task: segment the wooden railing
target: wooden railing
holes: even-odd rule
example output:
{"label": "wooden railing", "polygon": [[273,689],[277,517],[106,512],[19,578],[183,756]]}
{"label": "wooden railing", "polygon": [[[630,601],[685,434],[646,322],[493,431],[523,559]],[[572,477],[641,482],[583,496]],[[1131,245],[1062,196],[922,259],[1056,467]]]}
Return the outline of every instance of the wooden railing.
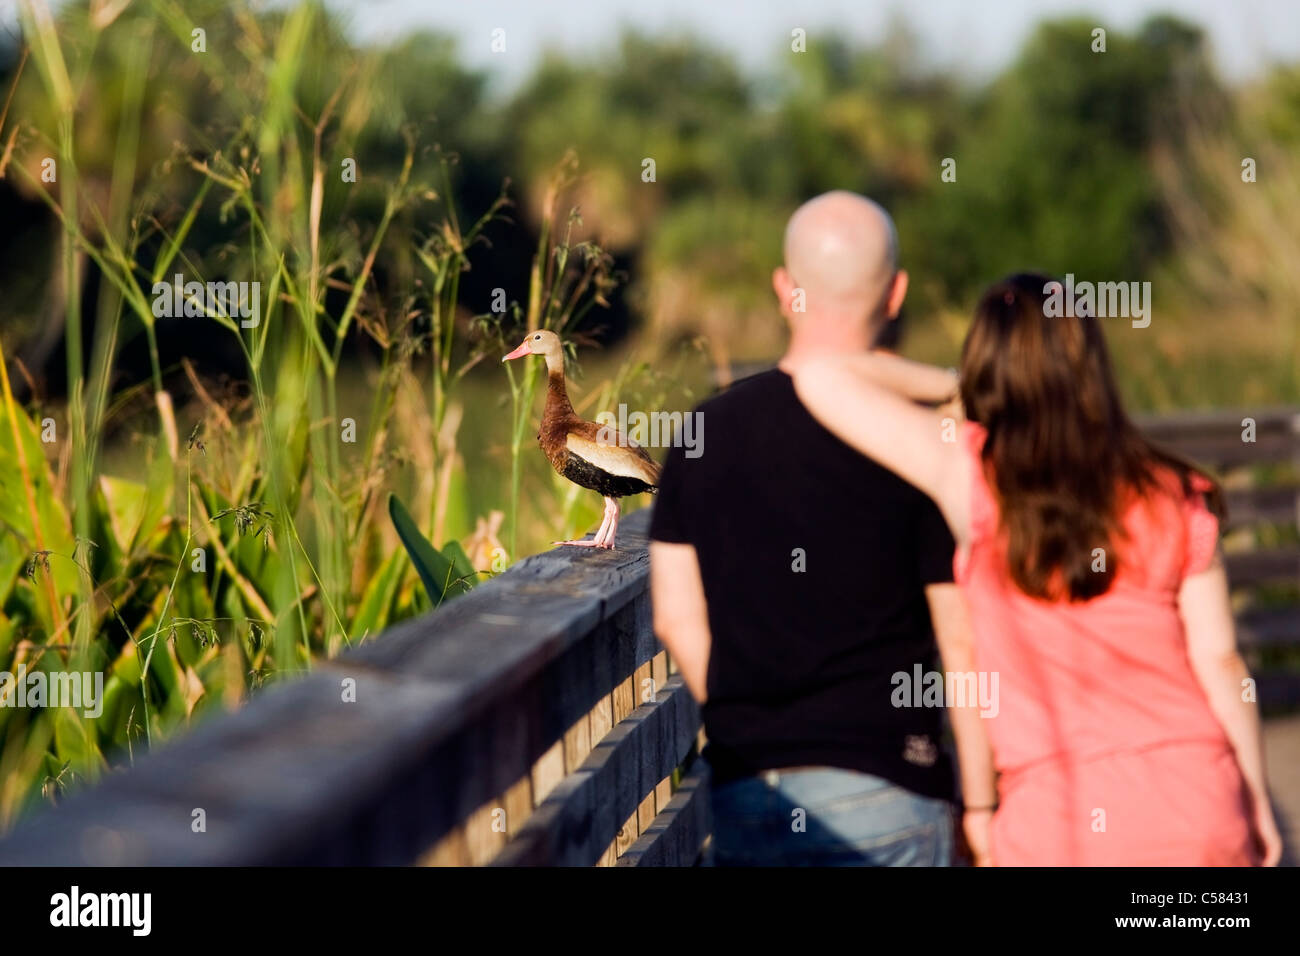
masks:
{"label": "wooden railing", "polygon": [[1228,576],[1233,589],[1239,639],[1258,685],[1259,701],[1267,713],[1300,709],[1300,513],[1300,409],[1258,410],[1174,413],[1139,421],[1149,436],[1212,470],[1224,481],[1228,514],[1223,540]]}
{"label": "wooden railing", "polygon": [[[648,591],[647,510],[624,519],[617,551],[559,549],[529,558],[429,616],[406,623],[300,678],[264,690],[240,711],[214,718],[51,810],[26,818],[0,846],[0,864],[144,865],[151,864],[305,864],[690,865],[710,830],[704,761],[696,761],[699,711],[652,634]],[[1300,412],[1187,414],[1144,421],[1148,433],[1223,474],[1231,513],[1224,539],[1242,636],[1266,708],[1300,707]],[[1255,419],[1255,442],[1242,441],[1244,417]]]}
{"label": "wooden railing", "polygon": [[691,864],[709,830],[702,761],[694,763],[699,711],[652,635],[648,591],[647,510],[624,519],[617,551],[559,549],[532,557],[429,616],[407,623],[295,680],[269,688],[237,712],[213,719],[51,810],[24,820],[0,846],[0,864],[132,865],[269,864]]}

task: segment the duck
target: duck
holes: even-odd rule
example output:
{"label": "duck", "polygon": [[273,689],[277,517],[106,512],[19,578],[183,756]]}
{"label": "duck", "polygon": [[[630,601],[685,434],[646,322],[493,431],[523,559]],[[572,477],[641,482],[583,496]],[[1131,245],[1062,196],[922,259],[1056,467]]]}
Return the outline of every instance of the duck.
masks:
{"label": "duck", "polygon": [[602,522],[594,538],[554,542],[558,546],[587,547],[614,550],[620,510],[619,499],[646,492],[657,493],[661,469],[659,464],[642,448],[613,426],[583,420],[574,410],[567,392],[562,341],[555,332],[546,329],[529,332],[518,347],[503,357],[503,362],[537,354],[544,358],[548,374],[547,395],[537,441],[555,471],[569,481],[602,495],[605,504]]}

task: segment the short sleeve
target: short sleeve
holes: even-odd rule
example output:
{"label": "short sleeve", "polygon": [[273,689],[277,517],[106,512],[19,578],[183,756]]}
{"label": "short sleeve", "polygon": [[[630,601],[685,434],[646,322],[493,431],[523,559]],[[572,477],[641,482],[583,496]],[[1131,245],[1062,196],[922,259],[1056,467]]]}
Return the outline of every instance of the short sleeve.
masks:
{"label": "short sleeve", "polygon": [[960,427],[959,442],[969,465],[971,486],[970,515],[972,541],[993,535],[998,526],[998,511],[995,499],[986,479],[983,463],[983,450],[988,432],[983,426],[966,420]]}
{"label": "short sleeve", "polygon": [[680,442],[674,441],[661,472],[657,495],[652,514],[649,535],[650,539],[667,543],[693,543],[684,516],[687,512],[684,506],[685,484],[684,448]]}
{"label": "short sleeve", "polygon": [[960,583],[964,583],[970,570],[971,551],[996,533],[998,522],[997,506],[985,476],[982,454],[988,430],[976,423],[965,420],[960,426],[958,443],[968,466],[970,486],[970,540],[966,551],[955,550],[953,561],[954,578]]}
{"label": "short sleeve", "polygon": [[950,583],[954,580],[953,565],[955,542],[939,509],[927,497],[921,503],[917,521],[917,552],[919,577],[923,585]]}
{"label": "short sleeve", "polygon": [[1193,474],[1192,479],[1194,493],[1188,496],[1183,507],[1185,530],[1185,552],[1183,570],[1183,578],[1205,571],[1212,561],[1218,544],[1219,522],[1216,516],[1205,506],[1204,493],[1212,487],[1203,476]]}

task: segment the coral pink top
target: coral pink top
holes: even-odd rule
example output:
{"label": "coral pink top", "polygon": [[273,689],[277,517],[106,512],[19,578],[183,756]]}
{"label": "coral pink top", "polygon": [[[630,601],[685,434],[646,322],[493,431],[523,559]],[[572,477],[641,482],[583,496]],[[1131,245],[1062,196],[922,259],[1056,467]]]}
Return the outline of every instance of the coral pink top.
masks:
{"label": "coral pink top", "polygon": [[1133,501],[1124,519],[1127,536],[1110,591],[1088,602],[1045,601],[1026,596],[1011,580],[1000,533],[998,504],[985,478],[980,454],[987,433],[980,425],[964,423],[961,438],[972,471],[971,542],[968,553],[955,556],[954,569],[973,616],[976,668],[997,677],[997,714],[986,721],[999,778],[1000,808],[994,819],[993,863],[1006,865],[1248,865],[1254,858],[1242,779],[1230,746],[1191,668],[1176,599],[1182,580],[1210,565],[1217,545],[1218,523],[1198,495],[1187,499],[1171,474],[1167,494]]}

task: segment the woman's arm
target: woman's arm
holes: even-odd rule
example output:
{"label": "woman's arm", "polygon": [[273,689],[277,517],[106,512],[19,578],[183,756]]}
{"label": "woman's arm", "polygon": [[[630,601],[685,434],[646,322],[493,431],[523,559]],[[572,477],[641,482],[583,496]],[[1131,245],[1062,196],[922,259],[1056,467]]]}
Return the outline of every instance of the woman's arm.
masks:
{"label": "woman's arm", "polygon": [[1243,692],[1250,675],[1237,649],[1226,575],[1220,555],[1216,555],[1208,569],[1185,578],[1179,593],[1178,604],[1185,631],[1190,663],[1215,715],[1232,745],[1252,802],[1253,824],[1265,866],[1276,866],[1281,857],[1282,845],[1267,791],[1258,707]]}
{"label": "woman's arm", "polygon": [[848,444],[895,473],[935,500],[960,547],[969,539],[970,483],[969,465],[959,450],[954,427],[934,412],[914,403],[918,400],[943,400],[956,385],[950,373],[894,357],[874,353],[846,358],[814,359],[800,364],[792,372],[796,390],[802,402],[825,427]]}
{"label": "woman's arm", "polygon": [[894,392],[913,401],[930,405],[937,405],[956,399],[958,391],[958,379],[955,371],[917,362],[888,352],[873,351],[839,358],[846,366]]}
{"label": "woman's arm", "polygon": [[[975,866],[991,866],[991,821],[997,801],[996,776],[991,748],[983,721],[982,708],[986,702],[971,698],[949,707],[949,716],[958,758],[963,806],[962,828]],[[972,628],[965,600],[954,583],[928,585],[925,591],[937,644],[945,673],[955,675],[975,674]]]}

